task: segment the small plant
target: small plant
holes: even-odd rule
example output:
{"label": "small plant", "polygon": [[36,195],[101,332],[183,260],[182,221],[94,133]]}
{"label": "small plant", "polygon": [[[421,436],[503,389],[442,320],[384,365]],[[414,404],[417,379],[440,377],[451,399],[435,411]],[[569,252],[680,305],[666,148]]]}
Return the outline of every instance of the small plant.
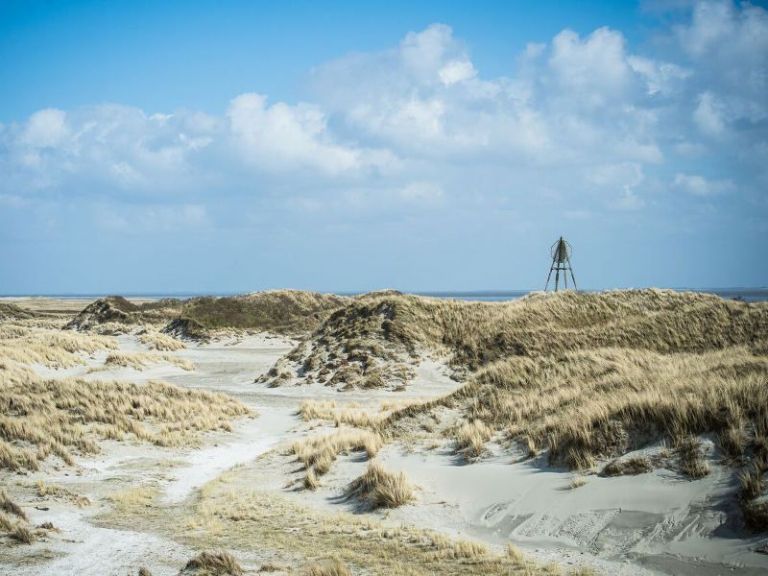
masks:
{"label": "small plant", "polygon": [[10,533],[10,537],[15,540],[21,543],[26,544],[30,544],[35,540],[33,533],[25,526],[20,523],[18,523]]}
{"label": "small plant", "polygon": [[306,571],[306,576],[352,576],[351,572],[344,562],[335,557],[309,566]]}
{"label": "small plant", "polygon": [[525,557],[523,553],[518,547],[511,543],[508,543],[505,550],[507,558],[511,561],[517,566],[521,566],[525,565],[526,561]]}
{"label": "small plant", "polygon": [[371,509],[384,508],[396,508],[413,500],[413,489],[407,481],[403,473],[394,474],[387,471],[377,462],[371,462],[365,473],[351,482],[347,488],[346,494],[348,498],[355,497],[368,504]]}
{"label": "small plant", "polygon": [[464,423],[456,432],[455,437],[455,443],[456,451],[461,454],[468,460],[473,460],[479,458],[485,451],[485,445],[492,436],[492,431],[482,420],[475,420]]}
{"label": "small plant", "polygon": [[703,459],[703,455],[700,441],[694,437],[690,436],[680,441],[677,446],[680,463],[680,469],[685,475],[692,479],[699,479],[709,474],[709,466]]}
{"label": "small plant", "polygon": [[235,558],[229,553],[225,551],[219,551],[217,552],[203,552],[197,556],[189,560],[185,566],[183,572],[193,573],[197,576],[242,576],[243,570]]}
{"label": "small plant", "polygon": [[588,482],[584,476],[574,476],[571,480],[569,484],[569,488],[573,490],[583,486]]}
{"label": "small plant", "polygon": [[626,459],[615,459],[605,466],[601,472],[601,476],[605,476],[636,475],[650,472],[653,468],[649,459],[645,457],[633,457]]}

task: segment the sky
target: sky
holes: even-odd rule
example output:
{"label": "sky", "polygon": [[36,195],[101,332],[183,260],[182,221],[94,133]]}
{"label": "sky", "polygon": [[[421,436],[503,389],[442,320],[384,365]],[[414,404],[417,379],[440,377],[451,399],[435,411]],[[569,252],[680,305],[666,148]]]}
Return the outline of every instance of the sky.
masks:
{"label": "sky", "polygon": [[562,235],[571,243],[574,274],[580,288],[768,286],[768,10],[765,2],[647,0],[642,2],[390,1],[34,1],[0,0],[0,294],[214,293],[289,288],[347,292],[391,288],[412,291],[543,289],[550,263],[550,246]]}

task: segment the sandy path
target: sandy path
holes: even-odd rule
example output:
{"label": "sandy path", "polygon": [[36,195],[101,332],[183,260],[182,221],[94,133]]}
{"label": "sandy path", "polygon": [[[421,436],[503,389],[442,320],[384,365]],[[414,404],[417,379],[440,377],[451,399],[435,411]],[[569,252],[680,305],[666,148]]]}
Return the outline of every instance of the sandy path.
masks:
{"label": "sandy path", "polygon": [[238,465],[250,462],[276,445],[296,422],[292,412],[285,408],[272,408],[267,411],[253,406],[262,414],[256,419],[238,426],[231,438],[227,438],[226,442],[191,452],[184,459],[184,464],[172,471],[173,478],[160,500],[161,504],[174,504],[182,502],[197,489],[226,471]]}

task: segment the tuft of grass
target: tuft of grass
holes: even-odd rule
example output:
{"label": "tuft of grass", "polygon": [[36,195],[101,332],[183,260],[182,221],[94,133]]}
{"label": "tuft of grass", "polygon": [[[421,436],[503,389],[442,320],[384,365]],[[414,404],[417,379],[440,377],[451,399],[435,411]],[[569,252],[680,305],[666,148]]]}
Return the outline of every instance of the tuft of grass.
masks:
{"label": "tuft of grass", "polygon": [[28,521],[28,517],[21,507],[10,499],[4,489],[0,489],[0,509],[6,512],[16,516],[24,521]]}
{"label": "tuft of grass", "polygon": [[9,535],[11,538],[23,544],[29,544],[34,543],[35,537],[31,530],[25,526],[21,523],[18,523],[11,531]]}
{"label": "tuft of grass", "polygon": [[306,576],[352,576],[351,572],[345,563],[336,557],[313,564],[305,569]]}
{"label": "tuft of grass", "polygon": [[607,464],[601,471],[601,476],[637,475],[649,472],[653,470],[652,462],[646,457],[634,457],[625,459],[615,459]]}
{"label": "tuft of grass", "polygon": [[710,473],[709,466],[703,458],[701,443],[698,439],[692,436],[688,436],[679,441],[677,448],[680,464],[681,471],[687,476],[692,479],[702,478]]}
{"label": "tuft of grass", "polygon": [[79,507],[87,506],[91,504],[90,500],[86,497],[75,493],[66,488],[54,485],[47,484],[42,480],[38,480],[35,485],[37,496],[43,498],[47,497],[62,498],[74,503]]}
{"label": "tuft of grass", "polygon": [[505,549],[505,553],[507,557],[517,566],[524,566],[527,562],[524,554],[518,547],[511,543],[508,543]]}
{"label": "tuft of grass", "polygon": [[584,476],[574,476],[571,480],[569,484],[569,489],[573,490],[586,485],[587,481]]}
{"label": "tuft of grass", "polygon": [[492,436],[492,431],[490,427],[481,420],[477,419],[463,424],[456,430],[455,439],[455,447],[457,452],[463,455],[466,459],[471,461],[480,457],[485,451],[485,445]]}
{"label": "tuft of grass", "polygon": [[121,490],[111,494],[107,497],[113,504],[117,510],[124,512],[129,511],[135,508],[145,508],[151,506],[158,492],[157,488],[153,486],[139,486]]}
{"label": "tuft of grass", "polygon": [[373,458],[378,452],[382,444],[382,439],[378,434],[367,430],[344,429],[327,435],[309,437],[294,443],[291,448],[292,452],[308,471],[312,471],[315,475],[320,476],[328,472],[339,454],[350,452],[364,452],[368,458]]}
{"label": "tuft of grass", "polygon": [[142,332],[138,337],[139,341],[148,347],[149,349],[164,352],[168,352],[177,351],[186,348],[186,345],[181,341],[169,335],[150,330]]}
{"label": "tuft of grass", "polygon": [[414,498],[413,489],[402,472],[395,474],[387,471],[377,462],[370,462],[364,474],[352,481],[348,486],[345,493],[347,498],[356,498],[372,509],[385,508],[395,508],[411,502]]}
{"label": "tuft of grass", "polygon": [[169,354],[165,354],[141,352],[112,352],[106,357],[104,366],[128,367],[140,371],[149,365],[161,362],[168,363],[188,371],[194,370],[194,364],[189,361]]}
{"label": "tuft of grass", "polygon": [[184,573],[190,573],[199,576],[242,576],[243,570],[235,558],[230,553],[225,551],[209,552],[205,551],[196,556],[188,561],[183,570]]}
{"label": "tuft of grass", "polygon": [[312,491],[316,490],[320,485],[320,483],[316,473],[315,473],[314,469],[310,468],[307,471],[305,476],[303,480],[303,485],[305,489]]}

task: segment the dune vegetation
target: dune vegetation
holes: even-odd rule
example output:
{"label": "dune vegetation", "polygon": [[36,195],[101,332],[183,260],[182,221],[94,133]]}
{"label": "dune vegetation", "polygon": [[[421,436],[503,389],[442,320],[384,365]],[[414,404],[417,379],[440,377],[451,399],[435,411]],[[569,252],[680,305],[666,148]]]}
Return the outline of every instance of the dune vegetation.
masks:
{"label": "dune vegetation", "polygon": [[[308,403],[301,408],[302,416],[370,429],[386,440],[429,434],[428,429],[452,438],[455,452],[470,461],[482,458],[492,438],[503,447],[531,457],[544,452],[551,463],[579,470],[590,469],[603,460],[612,460],[604,475],[637,474],[664,465],[692,479],[707,475],[709,454],[699,438],[712,437],[722,460],[741,471],[744,479],[740,497],[748,525],[764,529],[768,499],[764,479],[768,433],[768,304],[728,301],[712,295],[652,289],[598,293],[536,293],[514,302],[486,303],[440,300],[390,293],[360,296],[335,313],[278,364],[283,379],[302,383],[343,381],[354,382],[372,372],[386,380],[388,363],[411,363],[431,354],[445,358],[463,384],[449,395],[378,414]],[[667,444],[666,456],[640,462],[620,460],[621,455],[660,441]],[[459,417],[442,424],[440,415],[447,410]]]}
{"label": "dune vegetation", "polygon": [[52,454],[67,464],[74,464],[74,455],[99,452],[98,441],[104,439],[120,440],[130,438],[164,446],[172,446],[197,443],[202,432],[220,429],[231,429],[230,421],[249,412],[244,405],[224,395],[186,389],[154,380],[145,384],[95,380],[73,377],[43,377],[32,367],[65,368],[84,363],[87,356],[102,351],[107,351],[107,364],[143,366],[147,361],[164,360],[190,368],[184,360],[149,353],[129,354],[116,352],[117,342],[110,337],[3,322],[0,326],[0,467],[12,470],[35,470]]}
{"label": "dune vegetation", "polygon": [[537,357],[598,348],[623,348],[668,353],[687,352],[696,353],[742,345],[757,353],[765,353],[768,348],[768,305],[728,301],[713,295],[649,289],[595,293],[535,293],[516,301],[492,303],[437,299],[388,292],[373,293],[355,298],[334,313],[307,339],[298,345],[271,377],[287,380],[286,372],[291,371],[304,382],[349,383],[365,388],[368,377],[381,381],[380,385],[407,383],[413,377],[407,366],[426,352],[446,355],[459,375],[475,371],[496,361],[515,356]]}
{"label": "dune vegetation", "polygon": [[[513,558],[504,553],[498,555],[479,542],[451,538],[443,534],[406,525],[392,526],[366,515],[343,513],[330,515],[302,505],[287,497],[273,492],[264,492],[242,485],[238,477],[242,470],[232,470],[203,487],[193,509],[175,521],[177,525],[183,527],[186,541],[203,549],[225,547],[238,550],[245,554],[268,555],[269,561],[264,566],[281,565],[298,566],[298,570],[288,569],[287,573],[306,574],[362,573],[385,576],[410,576],[484,574],[490,576],[538,576],[548,574],[569,574],[526,561],[521,554]],[[140,515],[165,514],[169,511],[151,508],[133,512]],[[135,517],[130,514],[120,516],[119,521],[129,526]]]}
{"label": "dune vegetation", "polygon": [[339,455],[354,452],[364,453],[367,459],[371,459],[377,454],[382,444],[382,439],[377,433],[366,430],[343,428],[337,431],[328,434],[311,436],[293,443],[290,450],[291,452],[303,466],[306,472],[303,482],[305,489],[316,489],[319,485],[319,477],[324,475],[329,471]]}
{"label": "dune vegetation", "polygon": [[411,502],[414,497],[414,490],[402,472],[398,473],[389,472],[378,462],[372,460],[363,474],[351,482],[346,488],[345,495],[347,499],[355,499],[369,509],[388,508],[395,508]]}
{"label": "dune vegetation", "polygon": [[197,297],[185,300],[165,299],[137,304],[119,296],[112,296],[100,299],[88,305],[66,325],[67,329],[106,334],[138,333],[142,343],[157,351],[172,351],[184,346],[177,338],[206,340],[213,336],[229,334],[240,331],[253,331],[292,335],[304,334],[315,329],[334,311],[345,305],[350,300],[340,296],[291,290],[276,290],[234,296],[214,297]]}

